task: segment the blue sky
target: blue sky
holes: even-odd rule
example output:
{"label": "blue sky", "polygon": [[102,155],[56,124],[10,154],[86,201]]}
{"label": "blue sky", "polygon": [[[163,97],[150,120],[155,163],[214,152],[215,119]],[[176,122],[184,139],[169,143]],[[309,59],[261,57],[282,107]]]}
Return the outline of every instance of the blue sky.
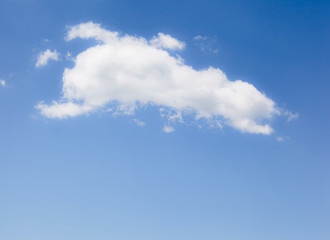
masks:
{"label": "blue sky", "polygon": [[135,239],[151,240],[174,239],[222,239],[226,240],[251,239],[307,239],[327,240],[330,236],[330,163],[329,124],[330,26],[330,1],[145,1],[37,1],[0,0],[0,239],[10,240]]}

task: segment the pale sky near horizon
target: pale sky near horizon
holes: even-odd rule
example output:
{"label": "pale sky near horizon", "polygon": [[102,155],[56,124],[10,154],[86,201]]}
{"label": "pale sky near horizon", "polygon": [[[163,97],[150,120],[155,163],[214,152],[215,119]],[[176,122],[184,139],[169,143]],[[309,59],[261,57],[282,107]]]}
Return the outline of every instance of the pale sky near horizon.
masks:
{"label": "pale sky near horizon", "polygon": [[276,240],[309,239],[326,240],[330,239],[330,139],[330,98],[328,93],[330,89],[330,1],[179,1],[125,1],[86,0],[82,1],[0,0],[0,239],[9,240],[136,239],[151,240],[173,239]]}

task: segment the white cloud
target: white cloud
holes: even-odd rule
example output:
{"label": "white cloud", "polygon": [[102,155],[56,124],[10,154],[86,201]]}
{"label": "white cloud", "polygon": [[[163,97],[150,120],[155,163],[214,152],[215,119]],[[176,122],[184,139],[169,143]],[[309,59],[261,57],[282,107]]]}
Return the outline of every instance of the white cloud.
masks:
{"label": "white cloud", "polygon": [[83,104],[77,104],[72,102],[58,103],[57,101],[53,101],[51,106],[49,106],[41,102],[35,107],[40,110],[42,114],[50,118],[61,118],[74,117],[82,114],[87,113],[93,110],[93,107],[89,105]]}
{"label": "white cloud", "polygon": [[69,27],[69,31],[65,39],[66,41],[70,41],[76,38],[86,39],[90,39],[91,38],[99,41],[105,43],[110,43],[117,40],[118,38],[118,33],[116,32],[112,32],[105,29],[101,28],[100,24],[96,24],[92,22],[87,22],[89,23],[80,24],[75,26]]}
{"label": "white cloud", "polygon": [[72,57],[72,53],[71,52],[67,52],[65,58],[66,60],[71,61],[75,59]]}
{"label": "white cloud", "polygon": [[171,126],[167,126],[166,124],[163,128],[163,132],[168,133],[174,132],[176,130]]}
{"label": "white cloud", "polygon": [[1,79],[0,80],[0,85],[1,87],[5,87],[6,85],[6,81]]}
{"label": "white cloud", "polygon": [[146,125],[145,122],[139,120],[135,118],[132,120],[140,127],[144,127]]}
{"label": "white cloud", "polygon": [[299,118],[299,113],[293,113],[287,110],[286,109],[283,113],[283,115],[287,117],[287,122],[289,122],[293,120],[295,120]]}
{"label": "white cloud", "polygon": [[49,49],[47,49],[47,50],[43,52],[38,55],[37,61],[35,65],[38,68],[47,65],[48,61],[51,60],[58,61],[59,59],[59,54],[55,49],[53,52]]}
{"label": "white cloud", "polygon": [[198,47],[206,54],[207,53],[211,53],[216,54],[220,51],[219,50],[217,42],[217,38],[215,37],[212,38],[205,36],[198,35],[193,38],[194,42],[194,44]]}
{"label": "white cloud", "polygon": [[[163,48],[182,49],[182,43],[168,35],[160,34],[149,41],[143,38],[126,35],[121,37],[117,33],[103,29],[100,25],[90,22],[71,27],[65,40],[71,41],[76,38],[88,39],[92,38],[100,42],[98,44],[80,53],[75,59],[75,66],[71,69],[64,69],[62,96],[59,100],[50,104],[40,103],[35,107],[45,116],[51,118],[57,118],[61,119],[80,115],[110,107],[115,109],[117,114],[133,114],[139,107],[151,105],[168,109],[173,113],[166,117],[170,120],[182,120],[182,114],[195,116],[195,120],[201,119],[212,120],[229,125],[243,132],[269,134],[274,131],[267,122],[275,115],[281,114],[273,101],[263,93],[259,91],[251,84],[240,80],[230,81],[220,69],[211,67],[201,70],[197,70],[190,66],[184,64],[179,56],[173,57]],[[174,131],[173,127],[165,126],[163,131],[167,132]]]}
{"label": "white cloud", "polygon": [[173,122],[179,122],[183,123],[184,122],[183,120],[182,113],[174,110],[172,109],[168,109],[160,108],[160,114],[162,118],[166,118],[168,121]]}
{"label": "white cloud", "polygon": [[280,136],[279,136],[276,138],[277,143],[278,142],[284,142],[289,140],[291,138],[287,136],[286,137]]}
{"label": "white cloud", "polygon": [[158,48],[161,48],[173,50],[181,50],[185,47],[185,43],[183,42],[181,42],[174,38],[169,35],[161,33],[160,34],[159,32],[157,37],[154,36],[150,41],[150,44]]}
{"label": "white cloud", "polygon": [[192,39],[196,41],[201,40],[207,40],[208,38],[204,36],[198,35],[196,36]]}

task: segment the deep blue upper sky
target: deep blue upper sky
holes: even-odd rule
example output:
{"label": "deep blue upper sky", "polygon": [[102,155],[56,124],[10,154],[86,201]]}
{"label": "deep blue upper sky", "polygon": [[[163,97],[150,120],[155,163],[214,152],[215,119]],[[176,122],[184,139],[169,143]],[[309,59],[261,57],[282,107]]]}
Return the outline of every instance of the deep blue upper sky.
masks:
{"label": "deep blue upper sky", "polygon": [[[330,93],[330,1],[127,1],[38,1],[0,0],[0,78],[6,82],[0,91],[0,240],[55,240],[90,239],[151,240],[174,239],[274,240],[311,239],[326,240],[330,238],[330,139]],[[34,107],[42,100],[48,103],[59,98],[62,88],[61,81],[64,68],[73,68],[73,63],[65,60],[65,53],[70,50],[74,55],[93,45],[92,41],[65,42],[67,27],[89,21],[99,23],[109,30],[149,39],[161,31],[186,43],[186,49],[179,53],[186,63],[197,69],[218,67],[225,72],[230,80],[241,79],[252,84],[282,107],[300,115],[298,119],[288,122],[282,117],[274,117],[271,123],[276,132],[268,136],[241,132],[227,126],[222,130],[204,126],[200,129],[190,124],[175,124],[175,132],[169,134],[162,132],[163,122],[155,105],[138,111],[135,117],[145,122],[146,126],[138,127],[131,117],[95,113],[61,120],[44,118]],[[61,53],[61,61],[51,61],[44,68],[35,69],[38,53],[54,48]],[[193,39],[197,35],[208,36],[211,48],[219,50],[216,54],[209,51],[203,52]],[[283,142],[275,141],[282,136]]]}

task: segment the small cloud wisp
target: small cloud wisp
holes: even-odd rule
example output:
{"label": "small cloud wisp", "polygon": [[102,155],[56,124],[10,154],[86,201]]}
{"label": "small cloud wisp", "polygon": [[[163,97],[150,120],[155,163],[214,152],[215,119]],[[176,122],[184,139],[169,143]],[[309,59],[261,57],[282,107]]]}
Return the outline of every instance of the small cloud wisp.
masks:
{"label": "small cloud wisp", "polygon": [[6,81],[1,79],[0,80],[0,85],[1,87],[5,87],[6,85]]}

